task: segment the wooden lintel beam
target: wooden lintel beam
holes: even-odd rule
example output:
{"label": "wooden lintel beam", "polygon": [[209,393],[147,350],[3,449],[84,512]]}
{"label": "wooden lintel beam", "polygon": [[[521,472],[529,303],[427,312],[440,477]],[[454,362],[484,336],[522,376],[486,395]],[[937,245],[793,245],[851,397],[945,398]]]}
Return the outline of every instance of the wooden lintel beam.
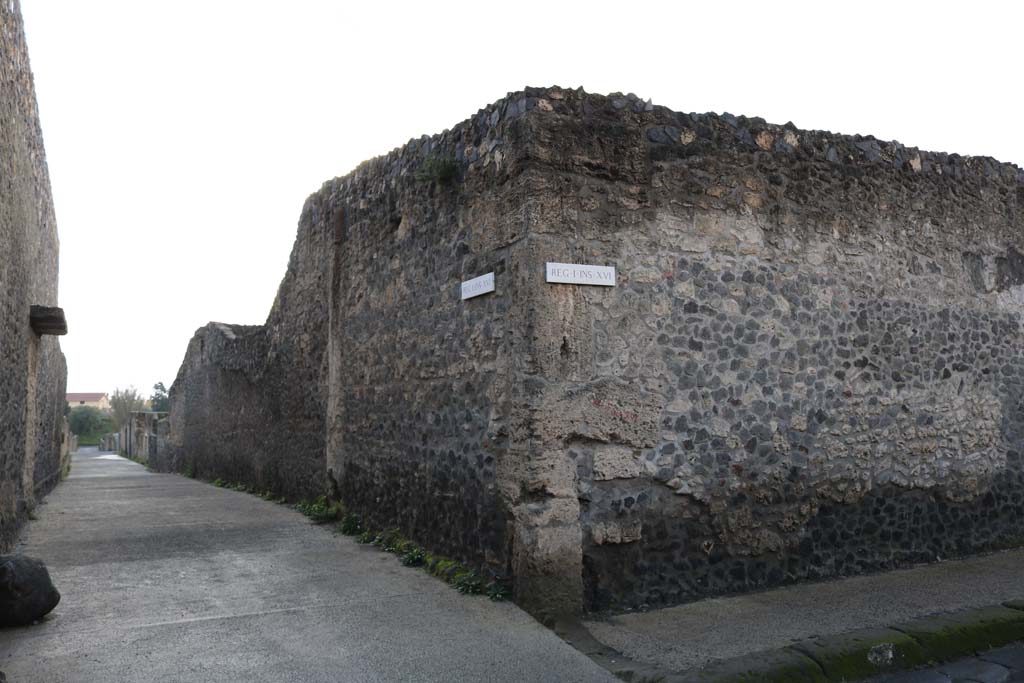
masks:
{"label": "wooden lintel beam", "polygon": [[30,325],[35,334],[40,336],[45,335],[63,335],[67,334],[68,330],[64,312],[62,308],[34,305],[30,306]]}

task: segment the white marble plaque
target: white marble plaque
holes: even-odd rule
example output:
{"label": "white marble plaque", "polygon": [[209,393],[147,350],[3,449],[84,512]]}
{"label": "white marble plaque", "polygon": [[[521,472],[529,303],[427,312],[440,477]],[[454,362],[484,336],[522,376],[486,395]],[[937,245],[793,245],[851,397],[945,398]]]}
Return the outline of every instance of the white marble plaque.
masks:
{"label": "white marble plaque", "polygon": [[548,262],[546,266],[546,282],[551,283],[560,283],[607,286],[616,286],[616,272],[614,266],[606,266],[558,263]]}
{"label": "white marble plaque", "polygon": [[495,286],[494,273],[492,272],[486,274],[461,283],[461,299],[466,300],[477,296],[495,291]]}

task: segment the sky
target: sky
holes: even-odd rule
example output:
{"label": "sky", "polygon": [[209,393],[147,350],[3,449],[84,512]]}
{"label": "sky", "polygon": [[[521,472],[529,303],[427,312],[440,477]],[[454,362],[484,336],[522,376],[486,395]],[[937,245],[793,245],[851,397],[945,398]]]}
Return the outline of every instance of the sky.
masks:
{"label": "sky", "polygon": [[303,200],[327,181],[420,135],[440,133],[511,91],[530,86],[582,87],[590,93],[632,92],[675,110],[743,114],[809,129],[873,135],[928,150],[987,156],[1024,165],[1020,35],[1024,6],[1013,2],[645,2],[401,2],[170,0],[21,0],[61,241],[59,304],[65,309],[70,331],[61,341],[69,366],[68,391],[111,391],[132,385],[148,396],[157,381],[171,386],[193,332],[209,321],[262,324],[285,271]]}

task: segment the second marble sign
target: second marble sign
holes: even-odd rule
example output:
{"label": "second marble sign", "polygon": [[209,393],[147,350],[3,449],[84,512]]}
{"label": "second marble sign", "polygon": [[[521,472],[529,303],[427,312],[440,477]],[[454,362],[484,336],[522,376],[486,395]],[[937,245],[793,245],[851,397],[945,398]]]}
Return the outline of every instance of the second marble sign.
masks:
{"label": "second marble sign", "polygon": [[571,264],[548,262],[546,266],[546,282],[551,283],[559,283],[610,286],[614,287],[616,283],[616,274],[614,266],[607,266],[576,264]]}

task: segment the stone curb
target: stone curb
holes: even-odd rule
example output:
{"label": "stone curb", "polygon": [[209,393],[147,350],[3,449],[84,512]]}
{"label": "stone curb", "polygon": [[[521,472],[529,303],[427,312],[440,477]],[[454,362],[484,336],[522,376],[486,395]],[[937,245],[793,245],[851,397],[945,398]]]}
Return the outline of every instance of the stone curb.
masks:
{"label": "stone curb", "polygon": [[758,652],[711,664],[700,670],[674,672],[658,666],[636,662],[597,641],[580,621],[564,620],[555,625],[555,633],[627,683],[845,683],[881,674],[908,670],[927,664],[948,661],[1012,643],[1024,640],[1024,600],[1012,600],[999,605],[949,613],[941,613],[884,628],[869,628],[831,636],[812,638],[780,649]]}

